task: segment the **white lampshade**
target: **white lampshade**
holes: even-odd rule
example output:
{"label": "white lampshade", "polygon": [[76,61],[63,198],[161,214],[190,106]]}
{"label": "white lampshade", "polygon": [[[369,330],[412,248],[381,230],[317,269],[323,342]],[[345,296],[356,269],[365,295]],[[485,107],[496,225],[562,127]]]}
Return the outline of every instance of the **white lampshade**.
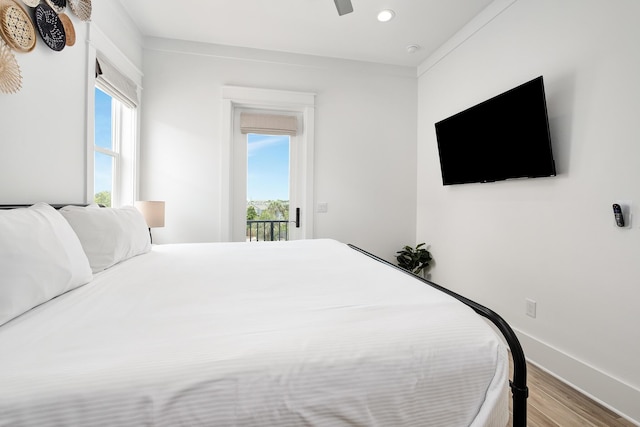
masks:
{"label": "white lampshade", "polygon": [[149,228],[164,227],[165,217],[165,201],[136,201],[135,206],[142,214]]}

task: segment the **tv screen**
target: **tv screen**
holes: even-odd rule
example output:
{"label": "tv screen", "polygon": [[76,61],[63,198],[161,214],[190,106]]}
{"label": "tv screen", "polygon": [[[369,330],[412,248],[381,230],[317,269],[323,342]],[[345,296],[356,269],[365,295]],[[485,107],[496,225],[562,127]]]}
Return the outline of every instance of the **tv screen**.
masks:
{"label": "tv screen", "polygon": [[551,145],[543,80],[541,76],[461,112],[443,120],[435,124],[442,176],[444,185],[497,181],[515,178],[527,178],[555,176],[556,172]]}

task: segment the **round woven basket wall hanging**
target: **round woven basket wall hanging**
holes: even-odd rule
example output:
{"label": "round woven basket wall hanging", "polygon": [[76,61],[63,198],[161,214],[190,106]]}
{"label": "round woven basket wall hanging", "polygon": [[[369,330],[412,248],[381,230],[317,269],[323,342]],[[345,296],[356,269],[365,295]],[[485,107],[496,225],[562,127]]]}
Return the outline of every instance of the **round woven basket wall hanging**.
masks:
{"label": "round woven basket wall hanging", "polygon": [[55,11],[58,13],[62,13],[64,10],[66,6],[66,0],[45,0],[50,7]]}
{"label": "round woven basket wall hanging", "polygon": [[76,41],[76,36],[75,29],[71,20],[65,13],[61,13],[58,15],[63,27],[65,32],[66,38],[66,46],[73,46]]}
{"label": "round woven basket wall hanging", "polygon": [[92,7],[91,0],[68,0],[68,3],[72,11],[77,17],[83,21],[87,21],[90,20],[92,12]]}
{"label": "round woven basket wall hanging", "polygon": [[13,0],[0,0],[0,33],[9,46],[14,49],[21,52],[30,52],[35,46],[36,40],[34,27],[33,23],[25,10]]}
{"label": "round woven basket wall hanging", "polygon": [[8,45],[2,40],[0,40],[0,92],[8,94],[18,92],[21,87],[22,78],[18,64],[13,53]]}
{"label": "round woven basket wall hanging", "polygon": [[21,0],[28,6],[33,7],[37,6],[40,2],[40,0]]}
{"label": "round woven basket wall hanging", "polygon": [[58,15],[51,7],[46,4],[39,4],[35,9],[36,26],[43,40],[48,47],[55,51],[61,51],[66,46],[66,36],[64,27]]}

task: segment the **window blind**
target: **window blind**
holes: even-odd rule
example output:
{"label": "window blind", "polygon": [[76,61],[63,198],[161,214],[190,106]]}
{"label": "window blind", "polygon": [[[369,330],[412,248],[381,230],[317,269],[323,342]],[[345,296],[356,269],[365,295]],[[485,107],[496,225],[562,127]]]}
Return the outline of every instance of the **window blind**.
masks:
{"label": "window blind", "polygon": [[138,98],[137,85],[122,73],[99,54],[96,56],[95,72],[96,80],[118,96],[120,100],[131,107],[136,107],[139,102]]}
{"label": "window blind", "polygon": [[243,134],[251,133],[273,135],[288,135],[293,136],[297,135],[298,123],[297,117],[293,116],[283,115],[254,114],[250,113],[240,113],[240,129]]}

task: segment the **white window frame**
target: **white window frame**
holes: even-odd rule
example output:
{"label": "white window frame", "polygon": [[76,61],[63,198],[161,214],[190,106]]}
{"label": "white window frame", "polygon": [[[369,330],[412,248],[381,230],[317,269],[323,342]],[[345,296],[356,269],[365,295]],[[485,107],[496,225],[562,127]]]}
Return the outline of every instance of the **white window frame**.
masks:
{"label": "white window frame", "polygon": [[[98,81],[94,86],[112,98],[111,110],[111,121],[112,149],[101,147],[95,144],[95,135],[93,144],[94,158],[96,152],[112,157],[112,177],[111,206],[116,207],[134,204],[135,184],[135,140],[137,107],[129,104]],[[92,202],[95,195],[95,187],[93,191]],[[95,163],[94,165],[94,183],[95,181]]]}
{"label": "white window frame", "polygon": [[[99,86],[95,74],[95,64],[98,50],[121,72],[137,85],[138,99],[137,105],[120,99],[126,105],[134,108],[133,114],[127,115],[119,114],[121,127],[116,130],[121,137],[119,141],[119,161],[113,172],[114,187],[112,195],[112,206],[117,207],[132,204],[137,200],[139,192],[138,170],[139,166],[139,149],[140,129],[139,124],[141,104],[140,100],[142,72],[92,23],[88,26],[87,87],[86,170],[85,193],[85,200],[88,204],[94,201],[95,149],[95,88],[98,87],[116,99],[118,98],[103,87]],[[131,132],[122,133],[127,127]]]}

